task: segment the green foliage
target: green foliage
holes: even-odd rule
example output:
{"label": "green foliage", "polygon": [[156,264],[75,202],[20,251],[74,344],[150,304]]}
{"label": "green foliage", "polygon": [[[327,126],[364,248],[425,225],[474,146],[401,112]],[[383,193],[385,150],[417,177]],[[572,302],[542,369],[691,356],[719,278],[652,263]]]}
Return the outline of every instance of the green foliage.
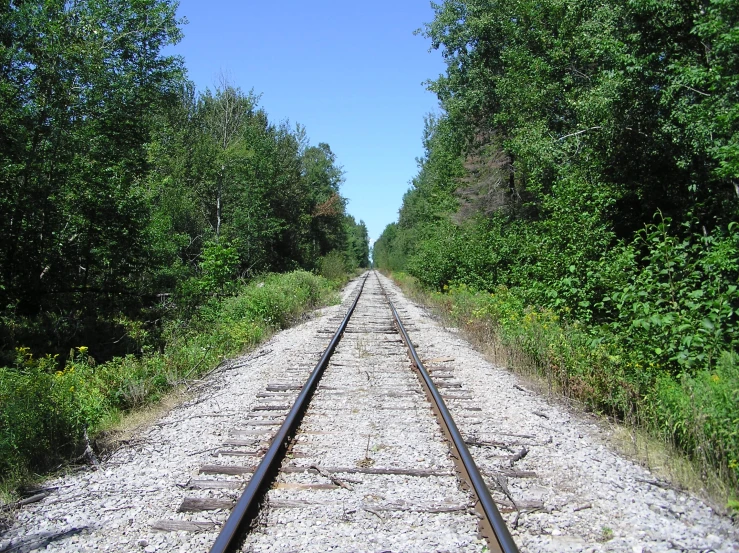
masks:
{"label": "green foliage", "polygon": [[[232,297],[212,299],[200,307],[188,321],[173,320],[168,322],[164,331],[166,338],[162,352],[145,347],[143,355],[128,354],[97,365],[86,347],[80,347],[70,353],[62,368],[55,357],[34,358],[28,348],[19,348],[15,366],[0,368],[0,477],[15,471],[46,469],[77,454],[86,430],[93,436],[107,420],[115,418],[118,413],[156,401],[171,388],[210,370],[226,357],[254,347],[272,332],[296,321],[305,312],[335,299],[333,284],[326,280],[301,270],[283,275],[270,274],[243,287]],[[129,322],[130,332],[138,333],[140,328]]]}
{"label": "green foliage", "polygon": [[369,268],[369,257],[370,252],[368,231],[365,224],[362,220],[357,224],[352,216],[348,215],[346,219],[345,225],[347,237],[347,241],[344,252],[347,258],[349,267],[354,268]]}
{"label": "green foliage", "polygon": [[235,297],[225,300],[218,314],[218,318],[224,318],[228,321],[244,320],[259,321],[271,329],[282,329],[298,319],[302,313],[326,302],[332,287],[328,280],[303,271],[296,271],[291,273],[268,275],[262,279],[258,279],[242,293]]}
{"label": "green foliage", "polygon": [[14,304],[24,315],[33,316],[44,310],[67,311],[91,296],[125,309],[137,287],[136,270],[142,264],[146,250],[147,209],[143,183],[147,174],[145,145],[150,137],[155,113],[166,106],[182,73],[181,60],[159,54],[162,48],[181,39],[175,12],[176,5],[168,0],[149,0],[132,3],[120,0],[72,2],[13,2],[2,10],[0,21],[3,37],[0,49],[0,136],[0,230],[5,238],[0,246],[0,276],[5,290],[0,291],[0,305]]}
{"label": "green foliage", "polygon": [[731,223],[726,230],[716,229],[709,235],[698,233],[681,238],[669,232],[669,219],[645,226],[630,247],[624,249],[619,260],[626,282],[614,284],[613,291],[599,304],[607,309],[609,329],[623,347],[633,351],[653,365],[676,375],[683,371],[690,371],[713,366],[722,351],[735,351],[739,345],[739,321],[736,315],[739,304],[739,231],[736,223]]}
{"label": "green foliage", "polygon": [[[156,130],[154,144],[149,148],[156,168],[151,177],[156,189],[155,214],[169,232],[159,245],[164,255],[179,266],[188,267],[191,274],[199,272],[205,245],[222,241],[238,251],[238,262],[233,273],[246,277],[266,271],[282,271],[298,268],[315,269],[319,258],[334,249],[344,249],[350,234],[345,225],[345,200],[338,194],[343,175],[329,146],[325,142],[313,147],[309,144],[303,127],[290,128],[287,123],[273,125],[258,104],[259,96],[253,92],[245,93],[224,80],[214,92],[207,90],[199,96],[187,88],[182,91],[180,103],[161,114],[161,124]],[[173,244],[172,233],[181,245]]]}
{"label": "green foliage", "polygon": [[86,428],[96,426],[106,411],[105,398],[93,378],[96,370],[94,362],[86,353],[87,348],[80,347],[77,352],[72,352],[63,370],[57,370],[56,359],[51,357],[35,359],[26,348],[19,348],[16,367],[0,369],[0,474],[28,467],[47,469],[63,458],[74,453],[76,444],[81,441]]}
{"label": "green foliage", "polygon": [[344,255],[337,251],[335,251],[328,254],[321,259],[320,274],[325,278],[332,281],[341,280],[347,271],[346,263]]}
{"label": "green foliage", "polygon": [[[61,364],[70,347],[84,342],[100,361],[138,350],[129,339],[119,339],[126,330],[120,321],[160,321],[181,315],[189,317],[205,297],[233,292],[236,280],[271,271],[316,270],[322,257],[335,249],[344,252],[351,266],[368,265],[366,228],[345,215],[345,200],[339,193],[344,174],[328,144],[310,145],[303,126],[271,123],[254,90],[246,93],[223,77],[215,88],[198,93],[185,76],[182,59],[163,55],[162,48],[181,39],[175,1],[147,0],[137,2],[84,0],[77,2],[13,2],[0,12],[0,192],[0,230],[5,238],[0,245],[0,364],[12,362],[14,348],[22,345],[38,355],[59,354]],[[145,327],[156,347],[162,347],[162,323]]]}
{"label": "green foliage", "polygon": [[518,294],[501,285],[491,293],[481,292],[462,284],[447,287],[443,292],[433,292],[429,299],[437,305],[457,324],[467,329],[476,338],[492,342],[505,353],[509,365],[532,371],[548,380],[551,386],[567,396],[579,399],[593,409],[618,415],[630,412],[634,406],[641,368],[625,360],[622,352],[613,345],[596,341],[580,324],[570,324],[551,309],[530,307]]}
{"label": "green foliage", "polygon": [[409,252],[406,246],[411,242],[408,238],[408,232],[399,232],[397,223],[391,223],[385,229],[373,246],[373,261],[376,267],[392,270],[400,270],[406,266]]}
{"label": "green foliage", "polygon": [[739,359],[735,353],[723,352],[712,371],[700,370],[693,376],[685,374],[678,378],[665,374],[658,376],[653,393],[647,397],[647,406],[656,430],[667,439],[675,440],[681,447],[707,466],[719,468],[724,478],[736,488],[739,484],[739,415],[737,408],[739,397]]}
{"label": "green foliage", "polygon": [[201,273],[199,284],[203,292],[209,293],[218,292],[223,293],[226,289],[227,285],[234,283],[237,269],[239,265],[239,261],[238,249],[232,245],[226,245],[221,243],[207,244],[202,253],[200,265]]}

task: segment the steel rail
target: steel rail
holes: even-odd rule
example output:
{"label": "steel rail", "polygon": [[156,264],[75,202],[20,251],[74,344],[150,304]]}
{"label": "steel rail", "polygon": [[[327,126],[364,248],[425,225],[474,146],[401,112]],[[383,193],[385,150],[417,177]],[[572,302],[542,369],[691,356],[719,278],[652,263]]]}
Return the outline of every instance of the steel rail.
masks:
{"label": "steel rail", "polygon": [[226,553],[234,550],[246,533],[246,525],[254,519],[259,507],[259,503],[267,488],[272,482],[281,462],[306,410],[314,391],[335,348],[339,341],[358,302],[369,274],[368,271],[360,285],[357,295],[326,349],[303,387],[294,404],[272,442],[268,450],[250,479],[247,486],[223,527],[209,553]]}
{"label": "steel rail", "polygon": [[452,442],[453,448],[462,464],[464,476],[473,489],[481,508],[484,522],[486,522],[492,536],[486,536],[492,551],[498,553],[518,553],[518,549],[510,534],[507,526],[490,494],[489,490],[452,417],[440,393],[436,387],[418,355],[412,342],[403,325],[398,312],[379,281],[379,277],[375,274],[391,309],[396,324],[408,349],[414,365],[418,371],[428,395],[432,398],[435,410],[439,415],[445,432]]}

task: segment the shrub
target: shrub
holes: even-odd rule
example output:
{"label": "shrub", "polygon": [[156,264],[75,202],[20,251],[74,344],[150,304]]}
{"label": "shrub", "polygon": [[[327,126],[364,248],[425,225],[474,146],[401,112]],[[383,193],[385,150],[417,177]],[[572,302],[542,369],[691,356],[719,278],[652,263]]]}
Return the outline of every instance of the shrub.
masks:
{"label": "shrub", "polygon": [[679,446],[704,465],[716,467],[735,489],[739,486],[739,356],[723,351],[714,370],[699,371],[694,377],[686,374],[676,378],[668,374],[662,374],[657,378],[653,393],[646,398],[654,429],[665,438],[676,441]]}
{"label": "shrub", "polygon": [[677,375],[684,371],[695,371],[714,366],[722,351],[739,348],[739,319],[736,315],[739,309],[739,226],[732,222],[725,231],[717,230],[710,234],[691,234],[682,239],[669,231],[669,218],[652,225],[647,225],[627,251],[623,269],[627,276],[626,282],[604,298],[603,303],[609,316],[608,329],[613,339],[642,359],[645,365],[652,365]]}
{"label": "shrub", "polygon": [[332,281],[340,281],[347,272],[346,262],[342,253],[335,250],[322,257],[320,264],[320,274],[325,278]]}
{"label": "shrub", "polygon": [[56,358],[48,357],[35,360],[25,348],[19,348],[16,367],[0,369],[0,475],[14,469],[32,467],[40,469],[49,468],[61,459],[74,453],[87,427],[93,430],[100,421],[108,408],[106,399],[95,383],[95,364],[86,352],[86,348],[80,347],[76,353],[71,355],[63,369],[57,370]]}

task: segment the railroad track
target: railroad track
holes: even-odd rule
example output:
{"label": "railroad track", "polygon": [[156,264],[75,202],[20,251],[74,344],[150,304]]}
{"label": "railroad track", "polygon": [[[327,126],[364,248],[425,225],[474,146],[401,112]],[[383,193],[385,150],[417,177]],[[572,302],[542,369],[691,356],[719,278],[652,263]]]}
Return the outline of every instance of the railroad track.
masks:
{"label": "railroad track", "polygon": [[[295,368],[291,378],[267,386],[250,415],[232,430],[216,454],[222,462],[200,468],[202,476],[187,485],[194,492],[183,500],[178,510],[191,513],[230,508],[230,514],[210,551],[216,553],[235,551],[361,550],[374,551],[480,551],[485,544],[490,551],[515,552],[517,548],[443,400],[458,398],[461,384],[455,382],[443,359],[435,360],[432,379],[418,355],[396,309],[389,300],[376,274],[367,273],[358,285],[352,303],[325,351],[304,383],[306,369]],[[249,479],[237,502],[233,500],[234,491]],[[184,530],[192,530],[193,521],[181,523]],[[177,522],[159,529],[177,530]]]}
{"label": "railroad track", "polygon": [[[256,552],[339,551],[403,552],[507,550],[478,514],[483,505],[465,482],[470,476],[454,462],[461,456],[450,444],[422,385],[422,371],[414,369],[376,276],[369,275],[362,295],[298,426],[285,443],[283,459],[270,475],[226,549]],[[274,336],[250,354],[221,363],[210,378],[192,383],[191,398],[140,431],[97,467],[61,475],[44,483],[43,495],[19,509],[12,527],[0,535],[0,550],[19,553],[41,549],[63,553],[122,551],[149,553],[179,553],[211,550],[244,489],[253,478],[296,399],[357,293],[359,280],[343,291],[343,305],[321,309],[321,315]],[[440,394],[448,404],[523,552],[604,551],[731,551],[739,541],[735,522],[691,495],[676,491],[652,474],[610,450],[598,421],[565,409],[527,389],[515,375],[487,364],[451,329],[440,329],[381,275],[377,275],[398,309]]]}

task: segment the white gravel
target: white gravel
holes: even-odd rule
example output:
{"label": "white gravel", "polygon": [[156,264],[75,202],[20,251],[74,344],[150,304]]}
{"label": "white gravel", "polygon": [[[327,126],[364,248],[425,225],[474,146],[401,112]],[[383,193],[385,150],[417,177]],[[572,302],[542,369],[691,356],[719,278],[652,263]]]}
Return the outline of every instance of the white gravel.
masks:
{"label": "white gravel", "polygon": [[[456,335],[440,327],[421,308],[409,302],[389,280],[380,276],[398,308],[421,357],[426,360],[435,380],[453,386],[443,388],[450,410],[464,436],[499,445],[470,448],[510,524],[519,519],[512,533],[522,551],[739,552],[739,532],[731,520],[716,513],[695,497],[641,482],[654,478],[645,470],[606,447],[595,422],[542,397],[515,388],[517,377],[492,365]],[[383,475],[340,473],[333,475],[350,488],[318,489],[303,486],[330,483],[331,479],[311,471],[283,473],[271,492],[260,530],[250,535],[246,551],[483,551],[482,543],[474,533],[474,517],[463,508],[471,501],[452,475],[448,452],[406,359],[380,324],[358,316],[356,322],[375,333],[348,332],[336,352],[286,467],[410,467],[438,470],[438,476]],[[283,412],[254,410],[259,406],[292,404],[293,391],[266,393],[268,384],[295,384],[304,382],[345,310],[356,281],[345,290],[343,305],[322,309],[313,320],[280,333],[257,351],[265,355],[238,358],[210,379],[197,398],[173,410],[95,470],[88,469],[46,482],[57,490],[44,500],[21,508],[12,527],[0,539],[0,551],[105,551],[186,552],[208,551],[218,530],[163,532],[151,528],[157,521],[223,522],[228,511],[177,512],[184,497],[236,498],[238,489],[187,490],[192,480],[243,482],[248,477],[199,474],[204,465],[254,466],[258,459],[241,455],[217,455],[218,450],[255,451],[276,427],[257,423],[278,419]],[[511,455],[526,446],[529,453],[511,464]],[[249,445],[224,445],[235,438]],[[448,506],[452,512],[428,512]],[[369,286],[368,297],[377,293]]]}

